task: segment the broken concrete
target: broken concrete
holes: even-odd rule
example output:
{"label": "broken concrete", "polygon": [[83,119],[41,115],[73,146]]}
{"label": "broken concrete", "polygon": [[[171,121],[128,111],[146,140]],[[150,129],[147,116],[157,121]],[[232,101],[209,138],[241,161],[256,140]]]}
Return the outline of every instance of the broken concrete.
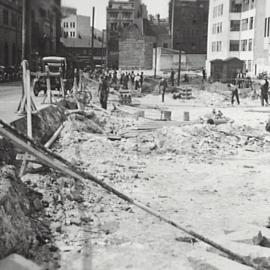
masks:
{"label": "broken concrete", "polygon": [[40,267],[31,261],[26,259],[25,258],[21,256],[16,254],[12,254],[0,262],[0,270],[41,270],[41,267]]}

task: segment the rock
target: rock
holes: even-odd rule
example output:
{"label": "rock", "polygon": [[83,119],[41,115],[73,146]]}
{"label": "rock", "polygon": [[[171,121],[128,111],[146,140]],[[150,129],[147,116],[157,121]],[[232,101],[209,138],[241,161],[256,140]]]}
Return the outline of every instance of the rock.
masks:
{"label": "rock", "polygon": [[40,270],[43,269],[31,261],[26,259],[20,255],[14,254],[1,261],[0,262],[0,270]]}

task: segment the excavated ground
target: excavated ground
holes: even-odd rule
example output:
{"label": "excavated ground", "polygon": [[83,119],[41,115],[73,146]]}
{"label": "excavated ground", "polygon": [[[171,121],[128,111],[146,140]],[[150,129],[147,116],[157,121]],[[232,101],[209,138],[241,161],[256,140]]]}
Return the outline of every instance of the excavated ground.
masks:
{"label": "excavated ground", "polygon": [[[173,100],[172,95],[166,96],[166,101],[163,105],[157,95],[149,95],[137,100],[142,104],[137,108],[124,106],[121,108],[130,113],[114,113],[110,116],[102,112],[89,113],[88,117],[75,115],[69,117],[54,150],[66,159],[122,192],[143,203],[165,216],[188,228],[204,234],[214,240],[219,236],[225,235],[229,232],[242,230],[250,225],[264,226],[268,223],[269,209],[270,138],[264,129],[267,118],[267,108],[262,110],[258,106],[259,101],[247,97],[239,108],[228,106],[228,95],[220,94],[218,86],[212,92],[193,90],[194,99],[187,101]],[[35,255],[35,260],[46,269],[61,269],[65,270],[90,269],[100,270],[115,269],[164,269],[168,270],[183,269],[204,269],[193,264],[188,255],[191,251],[203,249],[200,245],[178,240],[186,235],[105,191],[89,181],[77,182],[56,172],[48,171],[42,174],[26,174],[22,180],[36,191],[42,194],[45,216],[49,219],[54,247],[49,254],[40,252]],[[173,120],[182,120],[184,111],[190,112],[192,122],[209,113],[214,109],[221,109],[224,114],[234,121],[220,126],[211,126],[196,120],[188,125],[161,123],[161,128],[152,128],[142,132],[134,129],[141,125],[152,127],[154,123],[142,118],[138,119],[133,115],[136,111],[144,109],[146,117],[155,119],[160,117],[160,112],[153,109],[154,105],[172,110]],[[106,134],[122,135],[128,132],[134,135],[120,140],[110,140]]]}

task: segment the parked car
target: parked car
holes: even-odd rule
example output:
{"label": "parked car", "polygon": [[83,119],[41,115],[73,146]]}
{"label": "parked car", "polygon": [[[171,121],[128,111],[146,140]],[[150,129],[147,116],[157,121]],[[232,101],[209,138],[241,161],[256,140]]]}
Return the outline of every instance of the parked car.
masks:
{"label": "parked car", "polygon": [[[62,68],[63,74],[63,79],[66,80],[67,78],[67,62],[65,57],[58,57],[52,56],[50,57],[44,57],[41,62],[42,62],[41,72],[45,72],[45,66],[49,67],[50,72],[59,72],[59,68]],[[46,78],[47,77],[40,77],[35,81],[33,89],[35,97],[36,96],[38,96],[41,91],[43,91],[45,95],[47,91]],[[51,77],[50,79],[51,85],[51,89],[54,90],[59,90],[61,89],[60,78],[56,77]]]}

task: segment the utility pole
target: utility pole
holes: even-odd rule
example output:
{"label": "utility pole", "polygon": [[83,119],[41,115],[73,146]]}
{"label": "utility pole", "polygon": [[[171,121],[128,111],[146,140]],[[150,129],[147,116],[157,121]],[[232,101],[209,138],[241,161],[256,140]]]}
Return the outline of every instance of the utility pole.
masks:
{"label": "utility pole", "polygon": [[93,68],[94,66],[94,39],[95,27],[94,29],[95,25],[95,7],[93,7],[92,10],[92,32],[91,47],[91,64]]}
{"label": "utility pole", "polygon": [[31,55],[31,0],[23,0],[22,19],[22,60],[26,60],[30,61]]}
{"label": "utility pole", "polygon": [[155,49],[155,61],[154,74],[154,78],[156,78],[157,72],[157,44],[156,42],[154,47]]}
{"label": "utility pole", "polygon": [[180,46],[179,47],[179,57],[178,72],[178,86],[180,86],[180,82],[181,70],[181,62],[182,54]]}
{"label": "utility pole", "polygon": [[175,1],[177,0],[172,0],[171,9],[172,10],[171,13],[171,44],[173,50],[174,47],[174,26],[175,10]]}
{"label": "utility pole", "polygon": [[101,53],[102,55],[102,59],[101,64],[102,62],[102,68],[104,64],[104,52],[103,54],[104,46],[104,31],[105,31],[103,28],[102,33],[102,49]]}

